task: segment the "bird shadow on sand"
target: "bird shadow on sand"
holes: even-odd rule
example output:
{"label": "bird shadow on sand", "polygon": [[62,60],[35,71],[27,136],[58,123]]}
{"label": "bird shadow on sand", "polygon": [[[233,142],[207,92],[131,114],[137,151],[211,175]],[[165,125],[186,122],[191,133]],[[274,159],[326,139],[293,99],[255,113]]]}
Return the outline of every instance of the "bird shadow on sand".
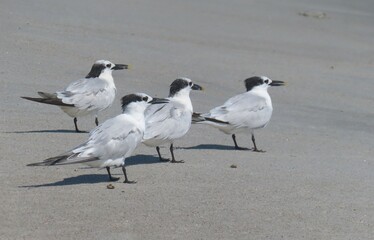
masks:
{"label": "bird shadow on sand", "polygon": [[20,131],[4,132],[5,133],[12,133],[19,134],[36,133],[79,133],[89,133],[86,131],[77,132],[74,130],[58,129],[54,130],[36,130],[24,131]]}
{"label": "bird shadow on sand", "polygon": [[141,155],[137,155],[127,158],[126,158],[125,162],[126,166],[138,165],[147,164],[164,163],[166,162],[160,162],[158,157],[156,157],[152,155],[147,155],[139,154]]}
{"label": "bird shadow on sand", "polygon": [[[19,186],[21,188],[29,188],[50,187],[67,186],[71,185],[88,184],[93,184],[109,182],[108,180],[108,176],[105,171],[105,174],[85,174],[77,176],[66,178],[60,181],[49,183],[33,185],[29,185]],[[130,157],[126,159],[126,166],[146,164],[163,163],[159,161],[159,158],[151,155],[135,155],[137,156]],[[121,169],[121,168],[112,169],[117,172],[115,173],[112,172],[112,176],[116,176],[123,177],[122,170],[120,170],[120,174],[116,169]],[[90,169],[90,167],[83,167],[80,169]],[[120,178],[119,182],[122,180]]]}
{"label": "bird shadow on sand", "polygon": [[[205,150],[236,150],[234,146],[223,145],[215,144],[202,144],[198,145],[189,147],[177,147],[177,149],[188,149]],[[244,149],[247,150],[251,150],[249,149]]]}
{"label": "bird shadow on sand", "polygon": [[63,180],[51,183],[42,184],[34,185],[30,185],[18,186],[21,188],[34,188],[43,187],[64,186],[72,185],[85,184],[93,184],[105,182],[108,182],[108,175],[106,174],[83,174],[85,175],[73,176],[75,177],[64,178]]}

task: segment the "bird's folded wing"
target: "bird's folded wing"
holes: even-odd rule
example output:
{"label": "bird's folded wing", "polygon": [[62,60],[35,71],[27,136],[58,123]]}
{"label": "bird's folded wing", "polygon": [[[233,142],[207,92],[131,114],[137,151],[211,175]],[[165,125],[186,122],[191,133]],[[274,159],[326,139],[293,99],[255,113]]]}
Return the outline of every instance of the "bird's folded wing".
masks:
{"label": "bird's folded wing", "polygon": [[107,96],[108,92],[107,91],[107,86],[108,86],[106,82],[98,78],[90,78],[88,79],[81,79],[71,84],[63,91],[57,92],[57,97],[61,99],[63,103],[71,104],[80,109],[91,109],[93,110],[99,108],[99,109],[104,108],[109,105],[110,105],[109,100]]}
{"label": "bird's folded wing", "polygon": [[266,100],[263,98],[245,93],[233,97],[229,99],[221,106],[217,107],[213,109],[207,114],[203,115],[204,117],[208,117],[216,119],[222,121],[232,123],[236,119],[240,118],[244,118],[248,115],[261,110],[266,106]]}
{"label": "bird's folded wing", "polygon": [[26,97],[21,97],[21,98],[32,101],[42,103],[54,105],[67,107],[71,107],[75,105],[73,105],[65,103],[60,99],[58,98],[56,93],[51,94],[51,93],[42,92],[38,92],[38,93],[41,97],[42,98]]}
{"label": "bird's folded wing", "polygon": [[84,144],[83,144],[72,150],[75,153],[82,153],[78,155],[84,157],[91,156],[95,156],[103,158],[108,157],[113,158],[126,156],[132,152],[140,142],[142,138],[143,133],[137,126],[134,122],[129,120],[122,114],[106,121],[93,130],[90,134],[88,141]]}
{"label": "bird's folded wing", "polygon": [[[151,105],[146,111],[146,130],[144,134],[144,140],[153,138],[162,139],[172,138],[175,136],[183,135],[184,133],[178,131],[180,128],[181,122],[185,119],[180,117],[180,110],[171,103],[168,103],[163,105]],[[186,124],[190,124],[191,119],[190,118]]]}

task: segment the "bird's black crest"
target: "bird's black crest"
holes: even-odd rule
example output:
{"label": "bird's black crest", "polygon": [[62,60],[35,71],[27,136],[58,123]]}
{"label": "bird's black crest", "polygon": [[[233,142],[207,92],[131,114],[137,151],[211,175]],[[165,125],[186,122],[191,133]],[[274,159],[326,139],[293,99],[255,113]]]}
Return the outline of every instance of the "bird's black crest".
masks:
{"label": "bird's black crest", "polygon": [[253,77],[251,77],[245,80],[244,79],[246,89],[248,90],[246,91],[249,91],[256,86],[262,85],[263,83],[263,79],[261,77],[255,76]]}
{"label": "bird's black crest", "polygon": [[121,99],[122,105],[122,109],[125,110],[125,109],[129,104],[133,102],[137,102],[144,101],[142,96],[141,96],[134,94],[130,94],[125,96]]}
{"label": "bird's black crest", "polygon": [[91,69],[90,71],[85,78],[94,78],[99,77],[103,69],[104,69],[107,67],[103,64],[94,64]]}
{"label": "bird's black crest", "polygon": [[182,89],[187,87],[189,83],[189,82],[184,79],[178,79],[174,80],[170,86],[170,90],[169,97],[173,97],[174,95]]}

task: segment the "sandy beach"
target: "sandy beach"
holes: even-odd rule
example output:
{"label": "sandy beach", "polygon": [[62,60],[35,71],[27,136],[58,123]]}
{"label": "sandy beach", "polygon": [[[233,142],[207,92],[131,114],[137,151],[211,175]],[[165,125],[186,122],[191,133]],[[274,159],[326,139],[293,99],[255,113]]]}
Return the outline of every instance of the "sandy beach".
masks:
{"label": "sandy beach", "polygon": [[[0,101],[0,202],[0,239],[225,239],[337,239],[374,239],[374,98],[372,92],[374,88],[374,2],[369,0],[298,1],[294,0],[174,1],[169,0],[119,1],[53,1],[39,0],[33,1],[5,0],[0,2]],[[23,100],[19,96],[37,96],[37,91],[53,92],[86,75],[94,61],[99,59],[132,65],[130,70],[114,72],[117,94],[113,106],[98,115],[101,122],[120,113],[120,98],[129,93],[142,92],[159,97],[167,96],[170,83],[178,77],[188,77],[205,88],[205,92],[191,92],[194,111],[204,112],[223,103],[228,98],[245,91],[243,80],[253,75],[263,75],[288,82],[285,87],[269,88],[274,110],[269,126],[255,132],[257,146],[267,153],[234,150],[231,137],[207,126],[194,125],[185,137],[175,142],[177,158],[185,160],[184,164],[159,163],[155,149],[140,145],[132,157],[126,160],[128,176],[137,184],[122,184],[123,176],[119,168],[111,172],[122,180],[112,183],[115,189],[107,189],[107,171],[88,168],[82,165],[43,167],[25,167],[30,163],[52,157],[76,146],[87,139],[88,133],[75,133],[72,119],[55,107]],[[94,127],[94,118],[88,117],[79,120],[80,127],[88,132]],[[244,147],[252,147],[250,135],[237,135],[238,143]],[[167,147],[160,150],[167,157],[171,157]]]}

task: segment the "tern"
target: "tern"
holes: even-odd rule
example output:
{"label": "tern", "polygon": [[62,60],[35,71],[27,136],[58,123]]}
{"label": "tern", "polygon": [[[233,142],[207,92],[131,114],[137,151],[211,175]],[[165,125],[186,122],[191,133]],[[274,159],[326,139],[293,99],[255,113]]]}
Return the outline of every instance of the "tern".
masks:
{"label": "tern", "polygon": [[178,78],[171,83],[170,88],[169,97],[165,98],[170,102],[163,104],[150,106],[146,109],[145,114],[146,130],[142,141],[145,145],[156,148],[160,161],[169,161],[168,159],[164,159],[161,157],[159,145],[170,144],[170,150],[172,159],[171,163],[184,162],[182,161],[176,161],[174,156],[173,147],[174,141],[184,136],[190,128],[192,118],[193,108],[189,94],[190,94],[191,90],[204,90],[201,86],[194,84],[189,78]]}
{"label": "tern", "polygon": [[92,167],[101,168],[106,168],[110,181],[116,181],[120,178],[111,177],[110,167],[121,167],[125,178],[124,183],[135,183],[127,178],[125,164],[125,159],[130,156],[141,141],[144,134],[145,127],[144,112],[147,107],[152,104],[163,103],[169,101],[164,99],[154,99],[146,94],[142,93],[137,93],[124,96],[122,102],[123,113],[113,118],[107,120],[91,131],[87,141],[71,150],[57,156],[49,158],[41,162],[29,164],[28,166],[39,166],[60,165],[81,163]]}
{"label": "tern", "polygon": [[256,145],[254,134],[254,130],[264,128],[269,122],[271,118],[273,110],[271,98],[267,91],[270,86],[280,86],[284,85],[284,81],[273,80],[264,76],[256,76],[248,78],[244,81],[247,92],[235,96],[229,99],[222,105],[212,109],[207,113],[193,113],[193,123],[198,123],[207,124],[214,127],[227,134],[231,134],[235,145],[235,149],[242,150],[246,149],[238,146],[235,134],[250,132],[252,136],[252,141],[254,146],[253,151],[258,152],[265,152],[258,149]]}
{"label": "tern", "polygon": [[116,89],[112,75],[112,70],[117,70],[128,69],[128,65],[122,64],[115,64],[105,60],[98,60],[93,65],[90,71],[85,78],[72,82],[62,91],[58,91],[54,93],[38,92],[41,98],[25,97],[20,97],[25,99],[37,102],[59,106],[64,112],[74,119],[74,123],[76,132],[80,132],[77,125],[77,117],[93,114],[95,115],[95,120],[96,126],[99,124],[97,114],[101,111],[111,106],[115,98]]}

